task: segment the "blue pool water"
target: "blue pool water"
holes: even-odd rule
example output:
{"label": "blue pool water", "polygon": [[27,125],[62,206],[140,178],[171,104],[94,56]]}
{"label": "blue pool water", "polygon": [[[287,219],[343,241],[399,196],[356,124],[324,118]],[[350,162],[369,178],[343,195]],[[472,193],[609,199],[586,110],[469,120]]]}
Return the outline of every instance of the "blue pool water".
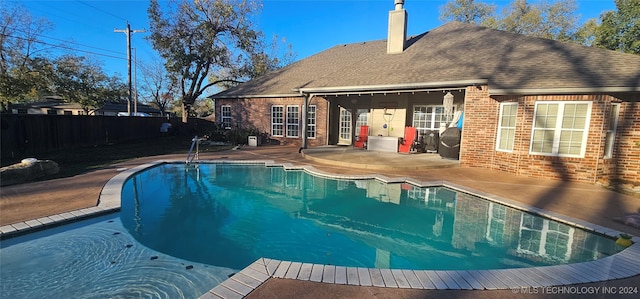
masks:
{"label": "blue pool water", "polygon": [[409,184],[385,184],[375,180],[336,180],[311,175],[303,171],[286,171],[282,168],[256,165],[202,164],[196,168],[178,164],[165,164],[147,170],[129,179],[123,187],[121,216],[123,224],[135,239],[146,246],[175,257],[211,265],[240,269],[261,257],[292,261],[355,267],[448,270],[492,269],[536,266],[588,261],[615,253],[615,241],[563,224],[538,217],[443,187],[419,188]]}
{"label": "blue pool water", "polygon": [[608,238],[446,188],[419,188],[410,184],[385,184],[375,180],[338,180],[314,176],[302,171],[286,171],[282,168],[258,165],[201,164],[196,167],[179,164],[161,164],[130,177],[122,187],[122,212],[3,241],[0,251],[0,289],[3,298],[196,298],[260,257],[301,262],[361,267],[416,269],[487,269],[525,267],[589,261],[617,253],[614,241]]}
{"label": "blue pool water", "polygon": [[192,298],[196,298],[226,279],[238,270],[197,263],[170,256],[144,246],[135,240],[122,225],[118,213],[112,214],[2,241],[0,252],[0,298]]}

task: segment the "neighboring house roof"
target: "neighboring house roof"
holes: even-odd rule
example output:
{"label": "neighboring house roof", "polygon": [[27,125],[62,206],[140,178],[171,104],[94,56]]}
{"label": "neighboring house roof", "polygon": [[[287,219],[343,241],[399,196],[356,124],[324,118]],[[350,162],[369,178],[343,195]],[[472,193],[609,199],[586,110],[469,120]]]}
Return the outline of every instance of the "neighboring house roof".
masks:
{"label": "neighboring house roof", "polygon": [[77,103],[69,103],[63,102],[59,100],[51,100],[49,101],[38,102],[26,103],[19,103],[12,105],[15,107],[27,108],[44,109],[75,109],[80,110],[83,108]]}
{"label": "neighboring house roof", "polygon": [[294,63],[288,66],[216,94],[211,98],[274,97],[299,95],[301,91],[308,93],[394,89],[409,89],[471,85],[489,83],[491,94],[562,93],[621,92],[640,92],[640,56],[564,42],[526,36],[459,22],[452,22],[417,36],[408,39],[405,51],[399,54],[386,54],[386,40],[339,45]]}
{"label": "neighboring house roof", "polygon": [[[99,110],[105,111],[126,112],[127,110],[127,105],[126,103],[122,103],[106,102],[102,108],[98,109]],[[151,113],[155,114],[160,113],[160,110],[158,109],[145,104],[139,103],[137,105],[137,112]],[[132,110],[133,108],[133,103],[131,108]]]}
{"label": "neighboring house roof", "polygon": [[[41,109],[45,108],[52,109],[68,109],[83,110],[82,106],[78,103],[74,102],[69,103],[57,100],[53,100],[49,101],[28,103],[20,103],[12,105],[17,108],[32,108]],[[110,102],[106,102],[102,108],[96,110],[107,111],[120,112],[127,111],[127,104]],[[151,106],[142,103],[138,103],[137,108],[138,112],[141,112],[157,114],[160,113],[160,110]]]}

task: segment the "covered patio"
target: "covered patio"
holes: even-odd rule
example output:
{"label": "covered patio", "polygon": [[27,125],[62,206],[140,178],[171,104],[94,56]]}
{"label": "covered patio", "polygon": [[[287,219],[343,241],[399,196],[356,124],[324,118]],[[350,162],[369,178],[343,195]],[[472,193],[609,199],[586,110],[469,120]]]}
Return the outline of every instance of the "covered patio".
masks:
{"label": "covered patio", "polygon": [[[435,132],[436,138],[449,126],[457,123],[464,108],[466,89],[470,86],[479,86],[486,83],[483,79],[440,82],[427,82],[412,84],[395,84],[372,86],[352,86],[294,89],[303,96],[302,109],[302,132],[307,131],[309,115],[308,106],[313,105],[314,99],[320,98],[328,102],[326,145],[353,145],[360,148],[395,152],[400,150],[391,148],[375,148],[367,142],[361,143],[357,142],[363,138],[376,139],[377,143],[387,141],[392,144],[404,137],[410,143],[424,140],[426,136]],[[405,127],[416,128],[415,136],[406,136]],[[302,148],[308,148],[307,135],[302,135]],[[437,152],[437,148],[430,148],[430,152]]]}
{"label": "covered patio", "polygon": [[323,146],[305,149],[301,152],[302,156],[307,160],[326,165],[333,166],[338,166],[346,168],[362,169],[384,171],[406,171],[460,167],[459,160],[449,159],[442,158],[439,154],[435,153],[414,154],[392,153],[388,152],[368,151],[355,148],[351,146]]}

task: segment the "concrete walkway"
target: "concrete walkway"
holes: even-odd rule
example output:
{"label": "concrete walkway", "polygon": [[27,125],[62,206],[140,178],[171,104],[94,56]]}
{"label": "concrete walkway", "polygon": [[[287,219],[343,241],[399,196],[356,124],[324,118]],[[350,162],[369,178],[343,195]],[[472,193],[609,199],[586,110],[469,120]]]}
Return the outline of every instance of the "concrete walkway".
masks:
{"label": "concrete walkway", "polygon": [[[281,146],[267,146],[255,148],[244,148],[239,150],[200,154],[201,159],[262,160],[272,160],[277,163],[306,164],[326,172],[338,174],[382,174],[389,177],[407,177],[422,181],[445,181],[467,187],[494,196],[506,198],[528,205],[637,236],[640,236],[640,230],[616,222],[613,218],[639,212],[640,208],[640,198],[616,193],[591,184],[524,178],[500,172],[458,167],[457,161],[444,160],[433,154],[415,154],[377,153],[345,148],[324,148],[308,149],[299,154],[297,148]],[[5,187],[0,192],[0,227],[79,209],[95,207],[102,187],[111,178],[118,174],[124,168],[132,168],[152,161],[168,159],[184,159],[184,155],[174,156],[150,157],[133,160],[110,167],[74,177]],[[519,296],[531,298],[532,294],[515,294],[508,290],[478,291],[455,291],[396,289],[326,284],[285,279],[271,279],[247,296],[251,298],[313,298],[321,297],[344,298],[364,297],[383,298],[421,298],[427,296],[465,297],[469,296],[490,298]],[[640,287],[640,278],[636,276],[631,278],[587,285],[604,286]],[[538,294],[539,298],[553,298],[559,294]]]}

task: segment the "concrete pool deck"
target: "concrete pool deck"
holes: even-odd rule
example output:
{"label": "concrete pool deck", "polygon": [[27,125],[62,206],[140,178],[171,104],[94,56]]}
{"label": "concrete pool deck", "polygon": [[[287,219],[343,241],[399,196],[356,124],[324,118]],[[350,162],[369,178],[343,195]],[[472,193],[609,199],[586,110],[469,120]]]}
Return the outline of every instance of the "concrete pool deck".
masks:
{"label": "concrete pool deck", "polygon": [[[640,230],[615,222],[613,218],[636,212],[640,207],[640,199],[607,190],[592,184],[561,182],[557,181],[523,178],[499,172],[457,167],[456,161],[442,160],[436,155],[423,154],[407,155],[366,152],[348,148],[318,149],[305,150],[303,154],[298,154],[297,147],[267,146],[214,153],[201,153],[200,158],[204,160],[270,160],[276,163],[289,163],[293,165],[311,165],[316,169],[329,173],[344,175],[367,175],[379,173],[389,177],[407,177],[422,181],[445,181],[470,188],[489,195],[513,200],[522,204],[600,226],[606,229],[628,233],[636,236],[640,235]],[[0,196],[0,210],[2,214],[0,231],[7,234],[11,229],[23,231],[48,221],[66,221],[83,216],[77,211],[100,212],[101,208],[96,206],[97,197],[108,180],[128,169],[156,160],[184,159],[184,156],[163,156],[138,159],[72,178],[47,181],[7,187],[3,187]],[[391,298],[415,298],[430,296],[462,297],[466,296],[491,298],[519,296],[528,297],[534,296],[543,297],[558,295],[539,289],[537,294],[515,294],[510,290],[473,290],[423,290],[408,288],[383,288],[358,280],[358,285],[336,284],[338,272],[333,272],[334,284],[314,282],[309,275],[309,281],[276,278],[287,276],[291,263],[284,269],[286,262],[263,259],[263,268],[277,264],[264,283],[248,293],[248,298],[306,298],[327,297],[341,298],[364,297]],[[640,286],[639,276],[596,283],[575,285],[575,277],[601,275],[591,270],[578,268],[567,272],[561,270],[556,274],[563,285],[590,287],[614,286],[619,288]],[[611,269],[602,264],[600,269],[603,274],[612,274],[608,278],[618,278],[629,270]],[[632,270],[639,271],[638,259],[627,260],[626,256],[620,256]],[[433,164],[445,161],[451,165],[429,167],[429,158]],[[411,287],[410,279],[415,283],[412,275],[403,273],[406,283]],[[538,287],[548,285],[538,273]],[[60,202],[54,202],[55,208],[42,208],[59,198]],[[627,254],[638,254],[637,245],[631,250]],[[601,290],[591,295],[605,296]],[[424,273],[416,274],[419,281]],[[241,271],[236,280],[244,275]],[[34,209],[24,209],[30,205]]]}

